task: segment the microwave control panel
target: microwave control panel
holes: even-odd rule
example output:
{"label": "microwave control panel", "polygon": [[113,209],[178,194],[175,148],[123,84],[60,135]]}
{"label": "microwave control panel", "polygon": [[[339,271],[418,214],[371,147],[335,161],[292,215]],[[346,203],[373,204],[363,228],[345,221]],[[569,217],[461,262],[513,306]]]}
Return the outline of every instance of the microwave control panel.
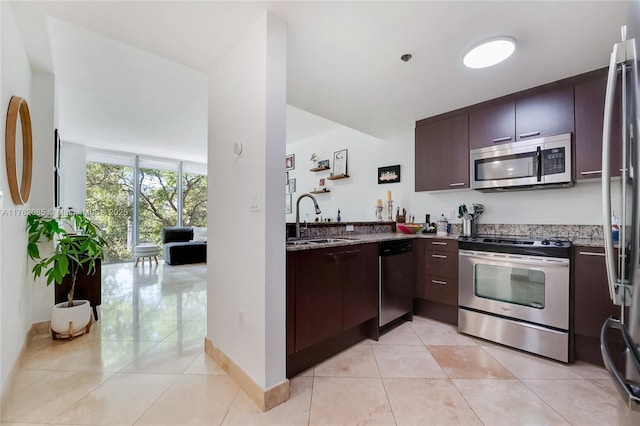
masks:
{"label": "microwave control panel", "polygon": [[542,175],[549,175],[561,173],[565,173],[565,167],[566,163],[565,156],[565,148],[564,147],[560,148],[554,148],[550,149],[542,150],[541,154],[542,156]]}

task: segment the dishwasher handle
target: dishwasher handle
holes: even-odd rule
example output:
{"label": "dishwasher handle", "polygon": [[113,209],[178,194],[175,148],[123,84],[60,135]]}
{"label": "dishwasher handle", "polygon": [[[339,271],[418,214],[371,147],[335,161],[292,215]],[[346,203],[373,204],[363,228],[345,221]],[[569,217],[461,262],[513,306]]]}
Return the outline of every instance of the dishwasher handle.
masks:
{"label": "dishwasher handle", "polygon": [[381,257],[399,255],[409,253],[413,251],[413,244],[411,240],[407,241],[395,241],[381,242],[379,248],[379,254]]}

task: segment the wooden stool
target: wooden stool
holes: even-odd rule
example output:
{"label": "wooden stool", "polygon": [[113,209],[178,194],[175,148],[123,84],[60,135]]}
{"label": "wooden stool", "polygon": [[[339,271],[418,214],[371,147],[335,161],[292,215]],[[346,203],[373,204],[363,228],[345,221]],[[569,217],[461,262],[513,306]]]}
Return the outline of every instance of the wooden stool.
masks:
{"label": "wooden stool", "polygon": [[144,259],[148,257],[150,268],[152,265],[152,258],[154,258],[156,265],[158,265],[158,261],[157,257],[159,253],[159,246],[151,244],[146,244],[142,245],[134,246],[134,256],[136,259],[134,267],[137,267],[141,258],[144,267]]}

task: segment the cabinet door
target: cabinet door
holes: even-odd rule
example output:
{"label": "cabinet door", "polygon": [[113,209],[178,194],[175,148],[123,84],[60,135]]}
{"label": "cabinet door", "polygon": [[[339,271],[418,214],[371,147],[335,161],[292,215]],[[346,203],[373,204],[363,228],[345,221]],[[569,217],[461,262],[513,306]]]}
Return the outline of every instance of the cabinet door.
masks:
{"label": "cabinet door", "polygon": [[[575,85],[575,122],[576,148],[575,157],[576,171],[575,178],[580,179],[597,178],[601,177],[602,161],[602,142],[604,106],[607,78],[606,69],[598,78],[579,84]],[[611,176],[620,176],[621,160],[621,125],[620,102],[621,94],[620,85],[618,83],[612,124],[611,143]]]}
{"label": "cabinet door", "polygon": [[469,112],[469,149],[480,148],[502,143],[515,142],[515,101],[504,103],[489,105],[480,109]]}
{"label": "cabinet door", "polygon": [[607,277],[604,253],[602,248],[575,246],[575,271],[574,275],[575,289],[574,295],[575,333],[584,336],[595,338],[599,338],[602,325],[610,315],[620,319],[620,307],[613,304],[610,298],[607,282]]}
{"label": "cabinet door", "polygon": [[457,278],[458,274],[458,254],[453,252],[445,252],[425,251],[425,257],[426,273],[427,275],[443,277]]}
{"label": "cabinet door", "polygon": [[295,346],[297,352],[343,331],[343,284],[341,258],[341,249],[323,249],[303,251],[298,252],[296,261],[295,312]]}
{"label": "cabinet door", "polygon": [[574,131],[574,97],[573,86],[563,88],[549,91],[521,99],[516,100],[516,140],[526,140],[538,137],[555,135],[572,132]]}
{"label": "cabinet door", "polygon": [[286,350],[287,356],[295,351],[295,308],[296,304],[295,297],[295,281],[296,252],[287,252],[286,255]]}
{"label": "cabinet door", "polygon": [[341,257],[341,262],[344,285],[344,322],[343,329],[347,330],[377,316],[378,308],[378,244],[367,244],[349,247],[345,247]]}
{"label": "cabinet door", "polygon": [[469,156],[468,133],[468,115],[464,114],[417,126],[415,132],[415,191],[422,191],[452,189],[469,187]]}
{"label": "cabinet door", "polygon": [[424,281],[424,299],[452,306],[458,306],[458,281],[457,279],[427,275]]}
{"label": "cabinet door", "polygon": [[458,249],[458,245],[457,240],[453,239],[440,238],[440,239],[433,238],[425,239],[425,250],[450,252],[454,252],[457,256]]}

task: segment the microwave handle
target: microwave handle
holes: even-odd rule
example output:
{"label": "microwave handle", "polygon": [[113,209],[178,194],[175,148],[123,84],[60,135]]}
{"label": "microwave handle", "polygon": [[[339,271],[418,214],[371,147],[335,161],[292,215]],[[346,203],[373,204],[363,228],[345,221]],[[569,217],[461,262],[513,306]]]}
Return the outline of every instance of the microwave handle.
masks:
{"label": "microwave handle", "polygon": [[541,150],[540,146],[537,146],[536,151],[537,174],[537,182],[541,182],[542,178],[542,159]]}

